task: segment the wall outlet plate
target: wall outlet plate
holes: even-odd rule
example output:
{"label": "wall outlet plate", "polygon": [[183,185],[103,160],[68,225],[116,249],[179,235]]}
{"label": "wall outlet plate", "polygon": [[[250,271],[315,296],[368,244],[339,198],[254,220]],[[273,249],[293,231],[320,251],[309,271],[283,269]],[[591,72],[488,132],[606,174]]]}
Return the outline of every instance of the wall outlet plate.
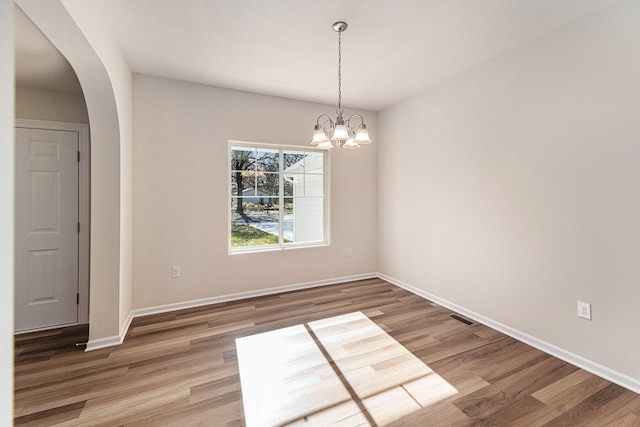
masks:
{"label": "wall outlet plate", "polygon": [[578,317],[583,318],[589,320],[591,320],[591,304],[586,302],[578,301],[577,304],[577,313]]}
{"label": "wall outlet plate", "polygon": [[181,270],[180,266],[172,266],[171,269],[171,277],[174,278],[179,278],[181,275]]}

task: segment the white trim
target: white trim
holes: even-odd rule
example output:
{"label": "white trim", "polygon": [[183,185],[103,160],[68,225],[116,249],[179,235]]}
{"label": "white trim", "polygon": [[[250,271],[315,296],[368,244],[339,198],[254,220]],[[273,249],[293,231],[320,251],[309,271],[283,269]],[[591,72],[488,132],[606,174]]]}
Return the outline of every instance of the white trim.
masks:
{"label": "white trim", "polygon": [[228,255],[233,256],[233,255],[244,254],[279,251],[284,251],[300,249],[307,248],[322,247],[331,246],[326,242],[313,242],[296,244],[294,243],[287,243],[280,246],[278,244],[266,245],[251,247],[242,247],[234,248],[230,249]]}
{"label": "white trim", "polygon": [[378,273],[367,273],[363,274],[342,277],[282,286],[254,291],[245,292],[182,302],[132,310],[120,331],[118,336],[107,337],[88,341],[85,351],[87,352],[119,345],[123,343],[131,323],[134,318],[155,314],[159,314],[174,311],[207,305],[274,294],[291,291],[300,290],[354,281],[376,278],[378,277]]}
{"label": "white trim", "polygon": [[[228,161],[227,180],[228,205],[227,212],[227,254],[231,255],[257,253],[269,251],[304,248],[324,246],[330,246],[330,224],[329,219],[330,215],[329,194],[330,190],[329,177],[330,151],[313,147],[292,145],[285,145],[232,140],[228,140],[227,152],[230,160],[233,147],[252,149],[256,150],[262,148],[268,150],[279,150],[279,194],[278,198],[279,209],[278,213],[279,217],[279,242],[275,244],[256,246],[233,247],[231,243],[232,207],[234,197],[240,197],[232,195],[232,163]],[[293,151],[314,152],[323,154],[323,227],[323,240],[317,241],[308,241],[296,243],[284,243],[283,231],[284,199],[288,197],[284,196],[284,170],[283,153],[289,150]]]}
{"label": "white trim", "polygon": [[324,193],[325,225],[325,240],[327,245],[330,246],[331,244],[331,216],[332,212],[331,205],[332,194],[331,187],[331,166],[332,162],[331,155],[331,150],[325,150],[326,152],[325,156],[324,173],[325,174],[324,179]]}
{"label": "white trim", "polygon": [[80,197],[79,210],[80,231],[79,236],[79,294],[78,323],[89,323],[89,300],[90,278],[89,274],[90,268],[90,202],[91,198],[90,187],[90,166],[91,162],[90,153],[89,128],[88,125],[83,125],[79,132],[80,142],[79,151],[80,151],[79,174],[79,193]]}
{"label": "white trim", "polygon": [[120,342],[121,343],[123,342],[125,338],[131,323],[133,319],[133,312],[130,312],[125,322],[119,332]]}
{"label": "white trim", "polygon": [[252,291],[243,292],[232,294],[170,304],[133,310],[132,315],[133,318],[144,316],[169,312],[184,309],[219,303],[270,295],[286,292],[306,289],[360,280],[370,279],[379,277],[378,273],[366,273],[362,274],[342,277],[288,285]]}
{"label": "white trim", "polygon": [[[25,119],[15,118],[15,128],[22,128],[78,132],[78,148],[80,155],[78,182],[80,232],[78,238],[78,288],[79,298],[77,324],[85,324],[89,322],[89,270],[90,220],[90,155],[89,128],[88,124],[78,123]],[[52,329],[59,326],[52,326],[40,330]]]}
{"label": "white trim", "polygon": [[92,351],[105,348],[116,346],[122,344],[123,338],[118,335],[114,336],[102,338],[88,341],[86,347],[85,352]]}
{"label": "white trim", "polygon": [[384,274],[378,273],[378,277],[417,295],[463,315],[503,333],[515,339],[562,360],[632,391],[640,394],[640,380],[614,370],[542,340],[460,306],[456,304],[391,277]]}
{"label": "white trim", "polygon": [[131,323],[133,319],[132,312],[130,312],[127,319],[124,324],[120,331],[118,336],[114,336],[97,339],[88,341],[85,350],[87,352],[109,347],[120,345],[122,344],[125,338]]}

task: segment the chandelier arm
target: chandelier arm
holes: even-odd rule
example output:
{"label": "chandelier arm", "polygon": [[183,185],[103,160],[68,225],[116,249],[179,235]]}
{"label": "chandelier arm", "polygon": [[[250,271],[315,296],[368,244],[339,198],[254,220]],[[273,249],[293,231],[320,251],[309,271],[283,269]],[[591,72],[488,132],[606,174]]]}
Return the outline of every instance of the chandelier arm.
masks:
{"label": "chandelier arm", "polygon": [[[318,117],[316,127],[320,127],[325,133],[330,132],[332,132],[335,128],[335,124],[333,120],[327,115],[322,114],[324,115],[322,115]],[[326,120],[325,119],[321,125],[320,121],[323,117],[327,119]]]}
{"label": "chandelier arm", "polygon": [[320,125],[320,119],[324,117],[333,125],[333,121],[332,120],[328,115],[325,114],[318,116],[316,124],[319,125]]}
{"label": "chandelier arm", "polygon": [[361,124],[365,124],[362,116],[358,114],[353,114],[345,121],[345,125],[346,125],[349,132],[352,137],[355,136],[356,127],[355,126],[352,122],[352,118],[356,117],[360,118],[361,122]]}
{"label": "chandelier arm", "polygon": [[359,114],[352,114],[347,121],[350,125],[351,124],[352,118],[356,117],[360,118],[361,122],[361,124],[364,124],[364,120],[363,117]]}

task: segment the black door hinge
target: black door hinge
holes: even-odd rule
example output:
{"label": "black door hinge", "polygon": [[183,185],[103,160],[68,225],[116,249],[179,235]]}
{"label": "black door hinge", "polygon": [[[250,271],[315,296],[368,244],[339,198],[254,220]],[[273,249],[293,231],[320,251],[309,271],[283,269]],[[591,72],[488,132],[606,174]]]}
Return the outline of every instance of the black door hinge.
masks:
{"label": "black door hinge", "polygon": [[77,293],[76,296],[76,304],[79,305],[79,293]]}

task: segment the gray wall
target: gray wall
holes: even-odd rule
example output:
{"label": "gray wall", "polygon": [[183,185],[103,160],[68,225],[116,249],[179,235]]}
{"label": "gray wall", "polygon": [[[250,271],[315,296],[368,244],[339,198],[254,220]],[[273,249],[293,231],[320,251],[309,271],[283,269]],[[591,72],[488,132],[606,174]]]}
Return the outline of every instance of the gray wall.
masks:
{"label": "gray wall", "polygon": [[63,92],[22,87],[15,87],[15,117],[23,119],[31,119],[80,123],[89,124],[87,108],[82,94]]}
{"label": "gray wall", "polygon": [[[640,337],[637,326],[640,322],[640,69],[640,1],[621,1],[468,72],[431,91],[422,93],[379,114],[379,269],[384,274],[571,353],[631,377],[640,385]],[[576,300],[592,303],[593,321],[577,319]]]}
{"label": "gray wall", "polygon": [[[330,155],[331,246],[270,251],[228,255],[229,211],[229,161],[228,144],[229,140],[309,147],[316,117],[333,111],[333,106],[310,103],[140,75],[134,75],[134,158],[134,308],[139,309],[200,299],[369,273],[376,272],[376,146],[371,145],[355,150],[333,150]],[[373,138],[376,133],[376,113],[346,110],[350,114],[357,112],[364,116]],[[181,279],[171,279],[171,265],[181,265]],[[353,257],[347,257],[348,247],[353,248]]]}

